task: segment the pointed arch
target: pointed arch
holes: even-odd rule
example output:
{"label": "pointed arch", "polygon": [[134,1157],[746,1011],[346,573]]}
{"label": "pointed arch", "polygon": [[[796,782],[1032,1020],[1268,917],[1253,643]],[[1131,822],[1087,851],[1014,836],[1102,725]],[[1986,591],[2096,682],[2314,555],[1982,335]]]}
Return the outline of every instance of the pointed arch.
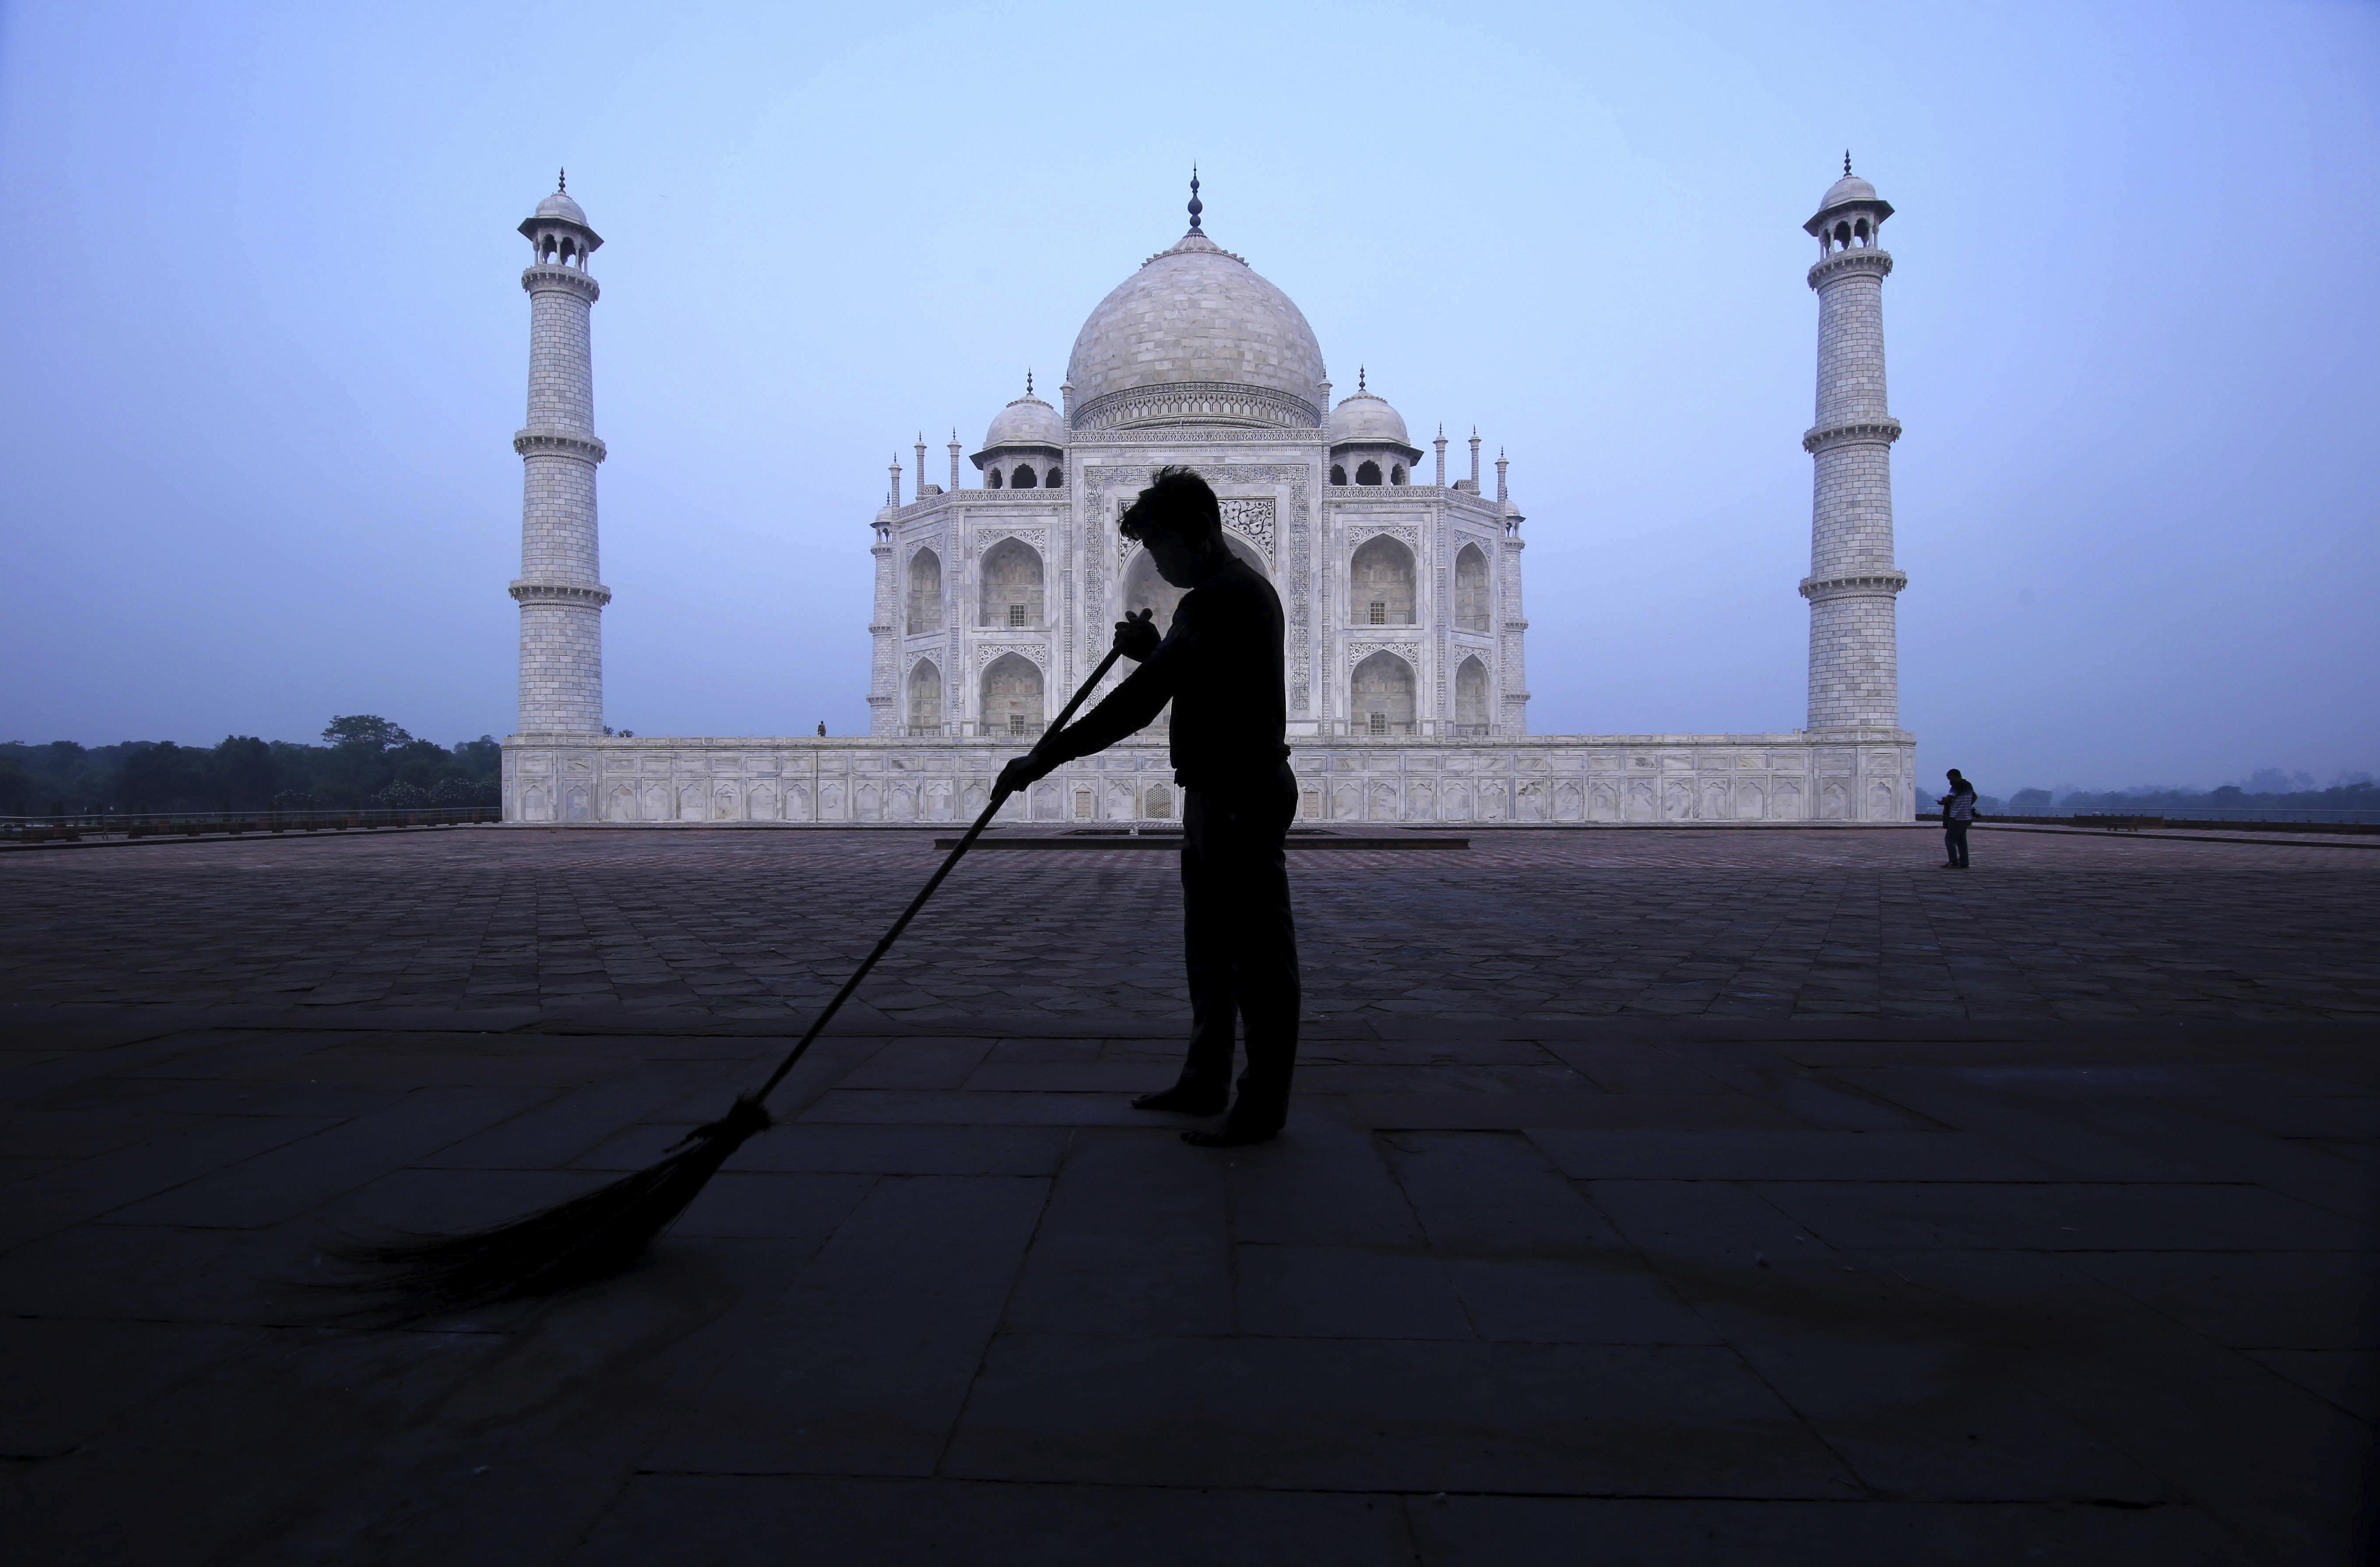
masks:
{"label": "pointed arch", "polygon": [[1457,670],[1454,721],[1460,733],[1485,734],[1489,724],[1489,676],[1484,662],[1475,654],[1463,659]]}
{"label": "pointed arch", "polygon": [[942,676],[937,664],[932,659],[925,659],[912,666],[905,683],[906,724],[911,734],[928,733],[940,735],[943,727]]}
{"label": "pointed arch", "polygon": [[983,555],[979,570],[979,625],[986,626],[1040,626],[1044,618],[1044,571],[1041,554],[1022,541],[1012,537],[996,541]]}
{"label": "pointed arch", "polygon": [[1003,654],[985,669],[981,685],[980,732],[989,735],[1039,735],[1043,721],[1043,681],[1041,672],[1032,662],[1015,653]]}
{"label": "pointed arch", "polygon": [[1355,483],[1360,486],[1379,486],[1382,482],[1382,472],[1378,463],[1367,459],[1360,464],[1356,470]]}
{"label": "pointed arch", "polygon": [[1383,534],[1371,538],[1357,548],[1351,560],[1351,605],[1357,625],[1412,625],[1415,623],[1415,565],[1413,551],[1401,541]]}
{"label": "pointed arch", "polygon": [[1486,553],[1475,543],[1465,543],[1457,553],[1454,575],[1455,604],[1455,625],[1460,628],[1484,632],[1491,629],[1488,574]]}
{"label": "pointed arch", "polygon": [[1350,674],[1350,727],[1355,735],[1403,735],[1412,733],[1415,717],[1415,678],[1412,665],[1396,654],[1382,650],[1363,660]]}
{"label": "pointed arch", "polygon": [[908,567],[905,629],[911,635],[938,633],[943,629],[943,573],[939,555],[930,548],[920,548],[911,555]]}

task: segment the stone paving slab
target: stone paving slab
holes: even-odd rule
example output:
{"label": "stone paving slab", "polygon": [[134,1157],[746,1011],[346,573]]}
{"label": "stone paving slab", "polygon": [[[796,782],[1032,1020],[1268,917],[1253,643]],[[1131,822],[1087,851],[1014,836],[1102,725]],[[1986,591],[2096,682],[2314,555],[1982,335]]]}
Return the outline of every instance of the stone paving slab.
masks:
{"label": "stone paving slab", "polygon": [[[901,844],[705,848],[728,835],[552,835],[539,851],[574,891],[553,901],[504,846],[397,862],[466,835],[318,846],[201,845],[7,862],[0,880],[71,861],[95,884],[144,866],[164,898],[155,952],[78,947],[79,906],[42,926],[1,903],[0,1528],[11,1562],[1050,1561],[2349,1561],[2366,1549],[2380,1357],[2380,1038],[2340,997],[2370,960],[2358,877],[2293,851],[2287,891],[2255,883],[2255,848],[2035,839],[1998,865],[2023,888],[1893,868],[1865,835],[1596,838],[1431,856],[1435,883],[1352,853],[1299,874],[1320,981],[1288,1135],[1269,1147],[1209,1154],[1124,1102],[1178,1059],[1168,883],[1102,858],[1096,888],[1014,884],[953,920],[981,940],[940,948],[824,1039],[774,1102],[783,1124],[747,1145],[641,1268],[603,1288],[395,1329],[357,1322],[322,1286],[325,1242],[346,1233],[472,1225],[571,1195],[649,1160],[767,1067],[811,1005],[790,980],[754,991],[686,976],[828,974],[843,948],[771,967],[834,899],[889,896]],[[1108,967],[1050,951],[1018,917],[1095,924],[1121,904],[1152,922]],[[1506,1007],[1505,989],[1544,969],[1621,1009],[1598,1015]],[[1909,921],[1968,932],[1931,978],[1907,978]],[[1730,1014],[1728,994],[1799,975],[1785,1010]],[[342,866],[361,915],[274,865]],[[809,876],[785,911],[747,918],[735,896]],[[241,870],[194,911],[200,854]],[[1329,989],[1360,969],[1373,1003],[1332,1011]],[[531,921],[516,947],[491,917],[511,899]],[[492,949],[515,979],[472,993]],[[241,987],[304,969],[315,990]]]}
{"label": "stone paving slab", "polygon": [[[1796,831],[1481,834],[1471,848],[1417,855],[1356,851],[1292,856],[1310,1010],[1322,1018],[1590,1018],[1614,1015],[2007,1021],[2153,1017],[2380,1020],[2380,943],[2369,917],[2380,856],[2350,848],[2010,832],[1988,837],[1974,871],[1940,871],[1929,833]],[[927,838],[905,832],[482,832],[317,842],[161,844],[133,855],[0,856],[0,995],[19,1002],[382,1011],[584,1007],[763,1020],[820,1005],[933,867]],[[987,1007],[1060,1017],[1085,1012],[1170,1018],[1180,1009],[1178,876],[1168,856],[999,855],[961,866],[859,1003],[886,1017],[969,1023]]]}
{"label": "stone paving slab", "polygon": [[[786,1509],[825,1508],[806,1533],[856,1561],[1240,1558],[1421,1561],[1573,1560],[1582,1541],[1694,1560],[1715,1540],[1791,1560],[2262,1561],[2345,1559],[2372,1451],[2380,1281],[2352,1118],[2315,1117],[2312,1137],[2212,1113],[2204,1091],[2361,1105],[2367,1086],[2320,1068],[2363,1039],[2301,1024],[2286,1067],[2207,1031],[2080,1035],[2087,1063],[2009,1070],[2007,1039],[1915,1026],[1834,1067],[1805,1039],[1760,1044],[1722,1025],[1561,1039],[1325,1037],[1377,1075],[1524,1065],[1575,1080],[1530,1100],[1490,1080],[1455,1126],[1378,1126],[1369,1100],[1464,1097],[1307,1087],[1282,1142],[1218,1156],[1183,1148],[1161,1119],[1119,1108],[1166,1039],[938,1033],[833,1039],[783,1126],[748,1145],[640,1270],[601,1290],[398,1331],[324,1321],[321,1244],[338,1232],[472,1225],[570,1195],[681,1133],[688,1098],[723,1094],[778,1039],[724,1036],[740,1059],[689,1058],[683,1039],[582,1035],[613,1072],[459,1086],[443,1067],[484,1038],[490,1061],[545,1059],[555,1035],[468,1028],[61,1031],[16,1014],[39,1087],[15,1098],[62,1164],[10,1189],[49,1218],[0,1257],[5,1524],[38,1561],[622,1561],[658,1549],[674,1507],[727,1508],[676,1523],[709,1561],[783,1549]],[[2192,1150],[2076,1169],[2069,1116],[2134,1105],[2206,1130]],[[365,1058],[383,1063],[303,1122],[248,1095]],[[1810,1088],[1922,1106],[1925,1129],[1846,1130]],[[1566,1126],[1577,1103],[1633,1104],[1627,1126]],[[212,1090],[163,1115],[116,1085]],[[1777,1124],[1714,1124],[1709,1108],[1742,1103]],[[160,1493],[176,1524],[111,1502]]]}

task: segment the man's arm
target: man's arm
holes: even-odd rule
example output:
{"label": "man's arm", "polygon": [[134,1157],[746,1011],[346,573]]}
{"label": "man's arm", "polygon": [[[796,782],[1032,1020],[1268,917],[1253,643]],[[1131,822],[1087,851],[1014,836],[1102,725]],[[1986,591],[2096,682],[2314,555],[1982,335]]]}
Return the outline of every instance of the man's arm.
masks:
{"label": "man's arm", "polygon": [[1047,735],[1032,753],[1045,763],[1044,773],[1065,762],[1100,751],[1148,725],[1174,695],[1182,662],[1177,642],[1170,636],[1146,662],[1087,713],[1057,734]]}
{"label": "man's arm", "polygon": [[1189,636],[1188,617],[1177,616],[1175,625],[1161,640],[1158,640],[1148,611],[1117,624],[1115,647],[1142,665],[1089,712],[1062,731],[1046,734],[1026,756],[1011,760],[1002,770],[995,788],[1013,795],[1067,761],[1099,751],[1148,725],[1172,697],[1184,664],[1184,646]]}

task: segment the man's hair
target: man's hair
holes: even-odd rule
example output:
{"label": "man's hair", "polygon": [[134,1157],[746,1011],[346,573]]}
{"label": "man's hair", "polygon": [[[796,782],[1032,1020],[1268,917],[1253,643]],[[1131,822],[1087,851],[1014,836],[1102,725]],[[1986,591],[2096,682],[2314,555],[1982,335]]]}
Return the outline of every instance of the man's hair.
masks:
{"label": "man's hair", "polygon": [[1217,498],[1205,480],[1189,468],[1168,466],[1158,470],[1149,485],[1142,491],[1122,517],[1118,528],[1125,539],[1146,543],[1152,534],[1171,534],[1195,546],[1220,543],[1221,537],[1220,511]]}

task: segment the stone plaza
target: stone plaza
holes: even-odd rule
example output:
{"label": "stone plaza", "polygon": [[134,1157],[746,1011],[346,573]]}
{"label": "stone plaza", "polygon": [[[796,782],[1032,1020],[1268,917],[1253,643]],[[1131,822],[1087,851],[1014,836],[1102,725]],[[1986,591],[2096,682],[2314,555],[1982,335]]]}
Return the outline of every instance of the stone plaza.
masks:
{"label": "stone plaza", "polygon": [[1978,829],[1973,873],[1942,874],[1932,832],[1868,827],[1475,830],[1469,849],[1292,851],[1310,1017],[1289,1131],[1272,1146],[1208,1154],[1125,1101],[1172,1078],[1184,1024],[1172,855],[1135,850],[978,852],[775,1099],[779,1115],[628,1277],[556,1299],[396,1326],[351,1320],[322,1258],[339,1236],[492,1222],[639,1166],[761,1073],[938,858],[929,829],[508,828],[23,850],[0,855],[0,1537],[24,1563],[2328,1563],[2361,1560],[2380,1356],[2372,1225],[2380,1177],[2380,947],[2369,919],[2380,854],[2350,844]]}

